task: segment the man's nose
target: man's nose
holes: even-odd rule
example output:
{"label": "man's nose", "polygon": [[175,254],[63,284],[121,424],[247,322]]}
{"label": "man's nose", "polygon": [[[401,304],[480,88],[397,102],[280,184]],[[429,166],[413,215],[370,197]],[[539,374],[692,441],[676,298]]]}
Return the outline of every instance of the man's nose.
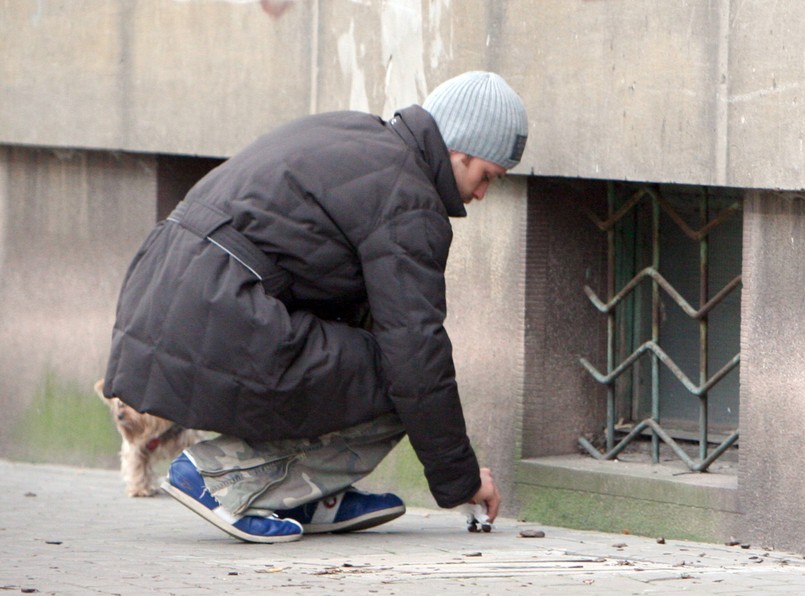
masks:
{"label": "man's nose", "polygon": [[475,199],[480,200],[478,201],[483,200],[483,199],[488,188],[488,185],[484,183],[479,186],[476,190],[473,195]]}

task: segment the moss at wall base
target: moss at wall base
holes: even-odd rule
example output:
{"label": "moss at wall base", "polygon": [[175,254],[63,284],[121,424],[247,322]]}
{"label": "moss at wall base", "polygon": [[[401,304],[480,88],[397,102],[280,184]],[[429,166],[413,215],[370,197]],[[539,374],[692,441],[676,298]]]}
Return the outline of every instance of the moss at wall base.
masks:
{"label": "moss at wall base", "polygon": [[650,502],[615,496],[582,493],[564,489],[540,488],[530,488],[519,492],[522,505],[520,516],[524,521],[533,521],[555,526],[585,530],[632,534],[644,536],[705,542],[723,542],[726,538],[720,535],[714,523],[713,512],[674,504]]}
{"label": "moss at wall base", "polygon": [[381,492],[396,492],[403,498],[409,506],[424,507],[435,507],[435,503],[428,488],[423,469],[407,437],[405,437],[367,478],[361,481],[360,485],[363,489]]}
{"label": "moss at wall base", "polygon": [[737,477],[726,473],[700,474],[678,474],[680,467],[669,462],[664,465],[595,460],[584,456],[556,456],[520,461],[516,489],[521,507],[518,515],[525,521],[583,530],[633,534],[652,537],[722,543],[737,535],[745,523],[737,499]]}
{"label": "moss at wall base", "polygon": [[95,396],[91,387],[85,388],[72,381],[65,380],[52,373],[47,373],[35,394],[30,406],[23,414],[19,422],[11,433],[13,440],[4,447],[3,457],[21,461],[113,468],[119,466],[118,455],[121,441],[112,421],[108,407]]}

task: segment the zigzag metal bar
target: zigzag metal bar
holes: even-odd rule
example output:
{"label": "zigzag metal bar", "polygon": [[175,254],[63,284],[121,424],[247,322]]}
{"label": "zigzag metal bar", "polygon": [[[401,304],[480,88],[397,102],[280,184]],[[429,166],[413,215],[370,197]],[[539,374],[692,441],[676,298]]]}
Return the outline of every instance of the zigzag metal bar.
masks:
{"label": "zigzag metal bar", "polygon": [[615,458],[633,439],[647,428],[651,428],[674,452],[688,467],[691,471],[704,472],[718,457],[739,439],[739,431],[735,431],[724,441],[705,459],[698,461],[692,460],[673,438],[665,432],[663,428],[654,419],[645,419],[638,424],[612,449],[606,453],[602,453],[583,437],[578,439],[579,444],[593,457],[600,460],[610,460]]}
{"label": "zigzag metal bar", "polygon": [[600,312],[607,313],[613,309],[644,279],[648,277],[656,281],[673,299],[688,316],[694,319],[700,319],[704,316],[718,304],[737,286],[741,283],[742,277],[739,275],[732,280],[700,309],[696,310],[683,298],[663,276],[652,267],[647,267],[641,271],[627,284],[607,303],[603,303],[589,286],[584,286],[585,293]]}
{"label": "zigzag metal bar", "polygon": [[694,230],[688,226],[670,205],[663,198],[658,196],[657,199],[665,211],[677,224],[687,236],[693,240],[699,241],[706,237],[713,228],[719,225],[731,215],[732,213],[741,209],[741,204],[737,202],[722,210],[717,217],[698,230]]}
{"label": "zigzag metal bar", "polygon": [[578,439],[579,444],[591,455],[595,458],[601,460],[606,460],[613,459],[636,437],[649,425],[645,419],[638,424],[616,445],[606,453],[602,453],[591,444],[586,438],[582,437]]}
{"label": "zigzag metal bar", "polygon": [[611,228],[621,219],[645,196],[656,196],[655,193],[651,193],[648,189],[642,188],[626,201],[609,219],[603,220],[599,218],[594,212],[585,205],[580,205],[581,209],[585,212],[594,224],[602,231],[607,231]]}
{"label": "zigzag metal bar", "polygon": [[721,211],[717,217],[698,230],[691,229],[682,218],[665,199],[650,189],[644,188],[638,191],[628,200],[608,219],[602,220],[586,206],[582,205],[582,209],[600,230],[607,231],[621,219],[644,197],[648,197],[657,201],[663,209],[689,238],[698,241],[707,236],[712,229],[719,225],[735,212],[741,210],[741,202],[735,202]]}
{"label": "zigzag metal bar", "polygon": [[[609,452],[603,456],[583,437],[578,442],[597,459],[612,459],[641,433],[650,430],[652,442],[652,461],[659,463],[659,440],[666,442],[675,454],[693,471],[703,471],[739,438],[737,430],[708,457],[707,452],[707,392],[740,363],[739,353],[707,381],[707,314],[741,283],[741,275],[737,276],[709,300],[707,283],[708,267],[708,233],[742,208],[739,201],[720,211],[715,218],[708,222],[709,205],[707,190],[700,198],[699,204],[702,228],[694,231],[667,200],[651,188],[643,187],[629,197],[621,207],[614,212],[615,196],[611,183],[608,188],[608,220],[601,220],[586,206],[579,206],[599,229],[606,232],[608,243],[608,304],[603,303],[589,286],[584,286],[585,293],[599,311],[607,315],[607,376],[600,373],[587,360],[580,358],[581,364],[600,382],[607,385],[607,411],[606,444]],[[699,311],[694,309],[659,272],[660,209],[664,210],[673,222],[690,238],[699,243],[700,263]],[[699,462],[693,461],[659,424],[659,362],[663,362],[690,393],[699,398],[699,423],[700,427]],[[615,226],[646,197],[651,202],[652,264],[639,273],[616,295],[614,287],[614,264],[616,244]],[[699,353],[699,382],[704,384],[697,387],[659,346],[659,288],[664,289],[688,316],[699,321],[700,348]],[[640,357],[648,352],[652,352],[651,365],[651,413],[649,418],[636,425],[617,446],[614,442],[614,423],[615,379],[628,370]],[[617,305],[647,277],[652,279],[652,332],[651,339],[642,345],[616,368],[613,363],[615,324],[614,312]]]}
{"label": "zigzag metal bar", "polygon": [[644,343],[611,372],[605,376],[584,358],[580,358],[580,362],[599,383],[609,385],[632,365],[640,356],[649,351],[653,352],[669,369],[686,388],[694,395],[699,396],[704,394],[740,363],[740,354],[737,354],[704,384],[700,386],[695,386],[684,373],[662,349],[653,340]]}

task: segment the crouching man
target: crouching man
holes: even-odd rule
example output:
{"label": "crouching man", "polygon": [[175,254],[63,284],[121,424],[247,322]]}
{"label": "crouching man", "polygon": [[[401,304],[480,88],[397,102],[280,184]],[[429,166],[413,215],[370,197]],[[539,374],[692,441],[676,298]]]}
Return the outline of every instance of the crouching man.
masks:
{"label": "crouching man", "polygon": [[406,433],[423,467],[437,505],[448,508],[467,503],[484,504],[493,521],[501,501],[490,470],[480,467],[467,436],[456,380],[451,344],[443,325],[446,314],[444,273],[452,234],[449,218],[466,216],[464,204],[483,198],[490,183],[520,161],[527,135],[527,120],[522,101],[500,76],[486,72],[469,72],[441,84],[422,103],[400,110],[389,121],[361,112],[324,113],[290,122],[267,134],[198,181],[172,214],[152,231],[130,264],[120,296],[104,390],[140,411],[167,418],[187,428],[217,431],[221,435],[190,447],[172,463],[164,488],[169,494],[229,534],[245,541],[270,543],[296,540],[306,533],[361,530],[403,515],[405,504],[394,494],[370,494],[353,489],[354,483],[371,472]]}

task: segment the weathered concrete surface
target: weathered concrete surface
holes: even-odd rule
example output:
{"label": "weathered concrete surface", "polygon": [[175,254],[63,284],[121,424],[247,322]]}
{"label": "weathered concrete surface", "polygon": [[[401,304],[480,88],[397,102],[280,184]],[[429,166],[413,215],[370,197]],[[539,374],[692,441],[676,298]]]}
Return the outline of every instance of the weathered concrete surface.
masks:
{"label": "weathered concrete surface", "polygon": [[529,182],[527,261],[525,304],[526,333],[524,337],[526,365],[524,369],[523,445],[522,456],[527,458],[572,453],[578,450],[578,437],[599,434],[606,418],[606,391],[579,363],[580,356],[596,362],[606,362],[606,327],[599,312],[593,307],[584,292],[585,285],[594,288],[599,295],[606,295],[606,237],[598,231],[582,208],[590,209],[594,213],[606,213],[606,190],[603,182],[559,179],[533,178]]}
{"label": "weathered concrete surface", "polygon": [[[732,594],[793,594],[805,592],[805,564],[800,553],[770,551],[755,543],[745,548],[681,541],[612,534],[574,531],[500,518],[491,533],[469,533],[459,512],[415,509],[391,523],[364,532],[303,537],[300,541],[275,545],[241,544],[164,495],[151,499],[126,498],[115,472],[51,466],[36,466],[0,461],[0,473],[5,481],[0,497],[0,589],[66,596],[92,594],[140,595],[145,593],[176,594],[333,594],[337,593],[407,595],[436,594]],[[524,530],[545,532],[542,538],[520,537]]]}
{"label": "weathered concrete surface", "polygon": [[527,186],[525,177],[512,177],[492,187],[486,198],[467,207],[468,218],[453,221],[454,239],[447,267],[448,318],[445,324],[452,341],[462,402],[465,406],[468,431],[482,466],[490,466],[506,497],[506,512],[511,515],[517,511],[513,487],[514,470],[513,459],[519,457],[522,432],[523,376],[526,365],[523,340],[525,332],[524,288],[526,271],[525,252]]}
{"label": "weathered concrete surface", "polygon": [[518,173],[795,189],[805,186],[801,164],[805,155],[805,103],[802,99],[805,8],[800,1],[720,0],[709,2],[649,2],[569,0],[449,0],[378,2],[299,0],[279,18],[272,18],[254,1],[218,0],[102,0],[59,3],[4,0],[0,36],[0,106],[0,143],[227,156],[276,123],[313,111],[352,108],[390,115],[393,109],[419,101],[443,79],[469,69],[499,70],[524,97],[530,117],[531,139]]}
{"label": "weathered concrete surface", "polygon": [[310,6],[303,6],[277,24],[261,11],[258,3],[112,0],[58,3],[6,0],[0,25],[0,52],[4,56],[0,78],[4,81],[0,122],[4,143],[97,148],[173,153],[227,155],[253,139],[256,131],[308,112],[310,50]]}
{"label": "weathered concrete surface", "polygon": [[[31,441],[41,440],[33,433],[16,434],[23,417],[45,421],[53,400],[63,399],[57,394],[85,390],[90,408],[102,406],[92,395],[92,384],[104,373],[117,297],[128,263],[155,219],[155,161],[152,157],[81,151],[55,151],[18,148],[0,150],[0,334],[0,401],[3,405],[3,415],[0,419],[0,453],[24,455]],[[64,431],[81,435],[82,427],[78,423],[74,431],[66,424]],[[86,409],[73,412],[78,422],[86,417]],[[50,437],[56,444],[61,437]],[[37,395],[41,403],[33,403]]]}
{"label": "weathered concrete surface", "polygon": [[662,465],[651,464],[646,457],[625,454],[615,461],[598,461],[586,455],[566,455],[522,460],[517,467],[517,487],[521,503],[520,516],[525,519],[537,519],[549,524],[580,529],[595,529],[614,532],[628,531],[640,535],[724,543],[733,537],[748,542],[746,526],[740,507],[735,464],[718,461],[707,474],[690,473],[686,466],[672,454],[662,456]]}
{"label": "weathered concrete surface", "polygon": [[802,323],[805,319],[805,226],[805,197],[792,193],[750,192],[745,208],[741,351],[741,452],[740,485],[742,489],[742,505],[753,540],[760,540],[767,544],[802,548],[805,543],[805,508],[802,497],[805,493],[805,477],[800,459],[805,451],[805,338]]}

